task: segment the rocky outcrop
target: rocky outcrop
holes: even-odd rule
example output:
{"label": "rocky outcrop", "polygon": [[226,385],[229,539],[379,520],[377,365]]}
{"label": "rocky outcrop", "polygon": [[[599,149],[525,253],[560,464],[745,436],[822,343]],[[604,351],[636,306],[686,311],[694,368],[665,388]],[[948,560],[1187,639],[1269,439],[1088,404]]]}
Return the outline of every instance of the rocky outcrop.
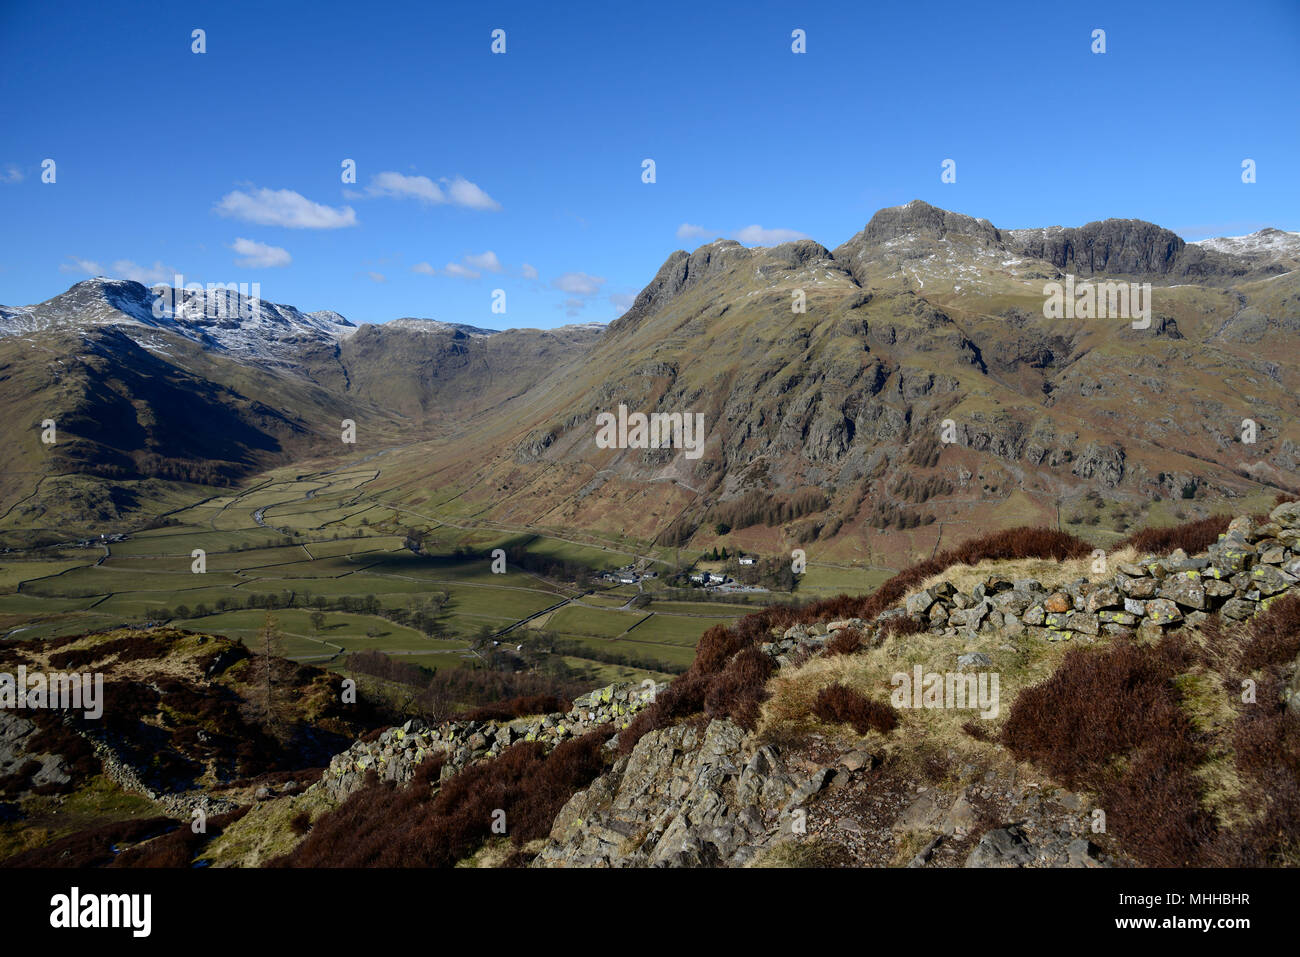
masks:
{"label": "rocky outcrop", "polygon": [[744,864],[778,836],[784,824],[788,832],[791,811],[824,783],[824,769],[810,777],[793,774],[785,767],[777,749],[770,745],[756,747],[733,722],[715,719],[702,729],[690,724],[676,725],[643,735],[631,754],[618,760],[612,770],[572,797],[556,818],[550,839],[532,866],[645,867],[737,866]]}
{"label": "rocky outcrop", "polygon": [[1079,275],[1111,274],[1116,275],[1151,275],[1179,277],[1237,276],[1245,274],[1249,269],[1244,263],[1195,245],[1188,245],[1176,234],[1153,223],[1134,219],[1107,219],[1086,224],[1082,227],[1015,230],[1009,234],[1020,254],[1049,261],[1063,271]]}
{"label": "rocky outcrop", "polygon": [[9,779],[32,761],[39,766],[28,776],[29,786],[33,788],[45,785],[62,785],[71,780],[66,761],[62,755],[44,752],[32,746],[31,741],[38,731],[34,721],[15,713],[0,710],[0,780]]}
{"label": "rocky outcrop", "polygon": [[[1020,778],[1014,762],[975,774],[954,792],[891,776],[865,745],[811,734],[812,742],[776,743],[771,736],[748,733],[730,719],[680,721],[648,732],[587,787],[565,802],[531,862],[534,867],[661,867],[746,866],[826,847],[859,863],[905,863],[915,847],[912,867],[1106,867],[1117,862],[1090,842],[1091,810],[1084,796]],[[1275,507],[1266,523],[1238,517],[1202,556],[1178,552],[1121,563],[1111,572],[1050,587],[1035,579],[986,578],[964,593],[947,581],[916,591],[873,620],[853,618],[794,625],[759,646],[782,670],[797,667],[847,630],[860,632],[865,647],[883,640],[893,622],[908,619],[933,635],[974,639],[987,635],[1049,641],[1127,636],[1152,641],[1168,628],[1196,624],[1215,611],[1228,620],[1250,617],[1300,584],[1300,502]],[[517,741],[540,740],[548,746],[601,727],[619,730],[662,688],[613,684],[579,698],[568,712],[503,721],[449,722],[432,729],[415,720],[337,755],[315,790],[336,803],[362,786],[369,770],[399,785],[410,782],[421,762],[435,753],[444,754],[443,780],[476,761],[489,760]],[[957,670],[988,667],[992,659],[974,650],[957,657]],[[1300,700],[1300,675],[1286,688],[1289,699]]]}
{"label": "rocky outcrop", "polygon": [[[1023,867],[1108,867],[1115,862],[1090,841],[1090,810],[1084,797],[1063,790],[1041,795],[1038,784],[1018,782],[1015,770],[991,770],[955,794],[924,787],[888,793],[888,780],[862,778],[878,762],[868,751],[846,751],[836,759],[825,750],[845,747],[819,740],[820,766],[747,733],[727,719],[707,723],[683,722],[649,732],[586,789],[574,795],[557,816],[550,835],[532,863],[536,867],[742,866],[785,844],[806,849],[820,842],[856,852],[858,860],[888,860],[908,834],[930,837],[908,866]],[[760,646],[782,668],[796,668],[847,629],[859,631],[868,645],[882,640],[889,622],[907,617],[936,635],[973,637],[995,633],[1051,641],[1125,635],[1154,640],[1168,627],[1197,623],[1214,610],[1231,619],[1255,614],[1300,582],[1300,502],[1275,507],[1266,524],[1239,517],[1202,557],[1179,552],[1118,565],[1114,573],[1050,588],[1035,580],[992,577],[963,593],[947,582],[915,592],[873,621],[855,618],[792,626]],[[979,652],[958,656],[958,669],[988,667],[990,658]],[[980,818],[1015,822],[998,827],[980,826]],[[1287,690],[1300,701],[1300,675]],[[875,809],[863,816],[864,799]]]}
{"label": "rocky outcrop", "polygon": [[523,717],[508,721],[449,721],[432,728],[420,719],[413,719],[400,726],[383,730],[375,740],[358,740],[346,751],[335,755],[318,785],[333,799],[340,801],[363,786],[368,772],[374,770],[382,780],[401,785],[408,784],[423,761],[439,753],[445,757],[440,779],[445,780],[473,762],[498,756],[503,750],[520,741],[538,741],[550,748],[566,739],[582,735],[603,726],[625,727],[635,713],[653,702],[655,694],[665,686],[647,682],[641,685],[616,683],[576,698],[569,712]]}
{"label": "rocky outcrop", "polygon": [[952,235],[973,238],[987,244],[1001,244],[1003,235],[988,219],[976,218],[933,206],[920,200],[914,200],[905,205],[880,209],[872,218],[859,236],[864,243],[872,244],[885,242],[902,237],[920,236],[933,239],[944,239]]}

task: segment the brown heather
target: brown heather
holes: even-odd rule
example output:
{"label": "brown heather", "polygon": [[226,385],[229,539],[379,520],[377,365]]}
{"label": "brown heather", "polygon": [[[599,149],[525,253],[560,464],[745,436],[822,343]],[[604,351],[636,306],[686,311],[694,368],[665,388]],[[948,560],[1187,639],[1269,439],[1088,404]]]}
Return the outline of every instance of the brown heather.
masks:
{"label": "brown heather", "polygon": [[161,836],[123,851],[107,866],[113,867],[150,868],[185,868],[190,867],[205,845],[220,835],[226,827],[243,817],[252,808],[248,804],[225,814],[213,816],[207,819],[205,833],[195,834],[188,821],[180,823],[178,827]]}
{"label": "brown heather", "polygon": [[[494,812],[505,811],[508,835],[517,848],[548,833],[559,810],[574,792],[588,785],[605,767],[602,748],[610,732],[598,731],[560,744],[548,753],[540,742],[521,742],[505,750],[499,757],[463,769],[430,795],[445,758],[440,754],[423,762],[410,785],[399,788],[372,777],[342,805],[316,819],[307,836],[292,853],[271,862],[271,866],[306,867],[451,867],[491,838]],[[514,855],[512,863],[524,863],[522,856]]]}
{"label": "brown heather", "polygon": [[836,655],[852,655],[861,649],[864,636],[858,628],[844,628],[839,631],[828,641],[824,653],[829,656]]}
{"label": "brown heather", "polygon": [[477,721],[507,721],[524,716],[563,712],[569,712],[573,702],[555,695],[522,695],[476,708],[466,715],[466,720]]}
{"label": "brown heather", "polygon": [[1149,528],[1138,531],[1116,546],[1116,550],[1125,547],[1132,547],[1141,554],[1165,555],[1180,547],[1189,554],[1202,552],[1218,540],[1218,536],[1226,531],[1233,516],[1224,514],[1212,516],[1180,525],[1166,528]]}
{"label": "brown heather", "polygon": [[[1049,679],[1020,693],[1002,730],[1002,742],[1018,758],[1039,764],[1068,786],[1094,791],[1107,815],[1107,826],[1134,858],[1149,866],[1275,866],[1300,864],[1300,718],[1285,708],[1282,691],[1300,651],[1300,596],[1283,597],[1249,623],[1226,623],[1214,615],[1202,627],[1200,644],[1182,632],[1169,633],[1153,648],[1124,642],[1107,649],[1072,649]],[[1212,696],[1224,695],[1236,717],[1222,729],[1198,730],[1191,722],[1178,690],[1177,679],[1200,672],[1212,677]],[[1242,823],[1224,824],[1213,813],[1199,772],[1215,753],[1230,755]],[[1253,676],[1257,686],[1254,703],[1241,702],[1242,679]]]}
{"label": "brown heather", "polygon": [[147,840],[178,826],[180,823],[164,816],[115,822],[80,831],[46,845],[16,854],[0,863],[0,867],[15,868],[49,868],[60,867],[83,868],[106,866],[114,860],[113,846]]}
{"label": "brown heather", "polygon": [[812,709],[813,715],[828,723],[851,725],[860,736],[874,730],[886,735],[898,725],[898,713],[891,705],[873,700],[857,691],[842,684],[836,683],[823,688],[818,694]]}

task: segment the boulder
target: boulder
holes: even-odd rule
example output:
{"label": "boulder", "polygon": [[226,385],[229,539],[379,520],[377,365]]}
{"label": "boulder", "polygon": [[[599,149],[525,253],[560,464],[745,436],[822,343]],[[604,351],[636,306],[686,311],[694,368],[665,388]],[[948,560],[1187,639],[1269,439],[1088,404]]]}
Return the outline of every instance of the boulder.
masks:
{"label": "boulder", "polygon": [[1067,616],[1065,627],[1069,630],[1095,637],[1099,633],[1100,625],[1098,615],[1084,612],[1074,612]]}
{"label": "boulder", "polygon": [[993,607],[1001,612],[1020,616],[1034,601],[1034,597],[1029,591],[1018,588],[999,591],[992,599]]}
{"label": "boulder", "polygon": [[1225,618],[1232,620],[1242,620],[1255,614],[1257,607],[1257,602],[1238,598],[1232,598],[1225,602],[1219,613]]}
{"label": "boulder", "polygon": [[1142,600],[1131,598],[1124,598],[1124,612],[1138,616],[1144,616],[1146,612],[1146,602]]}
{"label": "boulder", "polygon": [[1065,592],[1058,591],[1049,596],[1045,602],[1043,607],[1047,612],[1052,613],[1062,614],[1069,611],[1073,608],[1073,601],[1072,596]]}
{"label": "boulder", "polygon": [[1119,584],[1120,589],[1126,596],[1141,599],[1156,598],[1159,584],[1155,579],[1148,577],[1135,578],[1121,577]]}
{"label": "boulder", "polygon": [[935,601],[935,595],[928,589],[924,589],[918,592],[908,596],[905,602],[906,613],[912,617],[920,617],[926,614]]}
{"label": "boulder", "polygon": [[1166,578],[1159,589],[1159,597],[1173,601],[1182,607],[1200,610],[1206,608],[1206,591],[1198,571],[1192,570],[1177,573]]}
{"label": "boulder", "polygon": [[1248,568],[1253,564],[1256,557],[1255,547],[1246,542],[1226,539],[1209,547],[1207,554],[1212,564],[1224,574],[1234,574]]}
{"label": "boulder", "polygon": [[1109,586],[1097,588],[1087,595],[1085,602],[1085,610],[1090,613],[1095,613],[1105,609],[1119,608],[1122,604],[1123,599],[1118,590]]}
{"label": "boulder", "polygon": [[1278,568],[1268,565],[1258,565],[1252,569],[1250,573],[1252,588],[1259,591],[1263,595],[1273,595],[1286,590],[1296,583],[1298,579],[1294,576]]}
{"label": "boulder", "polygon": [[1001,868],[1024,867],[1034,863],[1035,853],[1024,830],[1017,825],[986,832],[966,860],[965,868]]}
{"label": "boulder", "polygon": [[1300,527],[1300,502],[1289,502],[1278,505],[1269,514],[1270,521],[1284,528],[1291,528]]}
{"label": "boulder", "polygon": [[1148,621],[1158,625],[1167,625],[1181,621],[1183,617],[1182,613],[1173,601],[1163,598],[1156,598],[1146,603],[1146,617]]}

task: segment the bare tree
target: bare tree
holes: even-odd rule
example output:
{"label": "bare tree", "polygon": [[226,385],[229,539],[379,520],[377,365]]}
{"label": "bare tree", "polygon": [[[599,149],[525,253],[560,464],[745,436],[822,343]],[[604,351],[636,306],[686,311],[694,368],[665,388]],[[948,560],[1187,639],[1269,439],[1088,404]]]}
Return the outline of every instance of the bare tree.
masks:
{"label": "bare tree", "polygon": [[277,686],[275,660],[284,656],[285,637],[277,619],[272,612],[268,610],[258,639],[259,651],[257,662],[258,671],[255,675],[256,693],[257,697],[254,707],[257,717],[269,731],[280,732],[288,722],[288,700],[281,688]]}

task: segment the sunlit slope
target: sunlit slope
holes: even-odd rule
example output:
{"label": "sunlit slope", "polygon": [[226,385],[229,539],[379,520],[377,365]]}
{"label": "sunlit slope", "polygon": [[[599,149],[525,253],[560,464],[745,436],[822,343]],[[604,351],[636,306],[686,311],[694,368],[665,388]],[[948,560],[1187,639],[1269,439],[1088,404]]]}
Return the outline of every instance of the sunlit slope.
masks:
{"label": "sunlit slope", "polygon": [[[1208,503],[1290,484],[1298,450],[1295,349],[1298,275],[1244,273],[1170,283],[1170,275],[1114,277],[1151,285],[1149,317],[1046,318],[1043,286],[1066,277],[1054,264],[1031,256],[986,223],[951,214],[943,229],[865,230],[832,253],[809,240],[753,251],[726,240],[672,255],[634,305],[583,358],[487,414],[468,419],[455,440],[400,453],[390,474],[394,490],[473,515],[508,521],[622,530],[647,539],[699,525],[708,533],[716,505],[754,491],[776,499],[818,487],[830,498],[830,508],[788,528],[785,539],[810,533],[888,527],[909,540],[933,543],[936,533],[899,528],[909,514],[973,528],[1053,519],[1057,501],[1073,502],[1093,488],[1140,505],[1188,494]],[[633,411],[700,412],[708,433],[702,457],[692,461],[682,451],[596,448],[596,416],[623,404]],[[1246,419],[1256,424],[1255,443],[1241,442]],[[957,441],[942,443],[945,419]]]}

